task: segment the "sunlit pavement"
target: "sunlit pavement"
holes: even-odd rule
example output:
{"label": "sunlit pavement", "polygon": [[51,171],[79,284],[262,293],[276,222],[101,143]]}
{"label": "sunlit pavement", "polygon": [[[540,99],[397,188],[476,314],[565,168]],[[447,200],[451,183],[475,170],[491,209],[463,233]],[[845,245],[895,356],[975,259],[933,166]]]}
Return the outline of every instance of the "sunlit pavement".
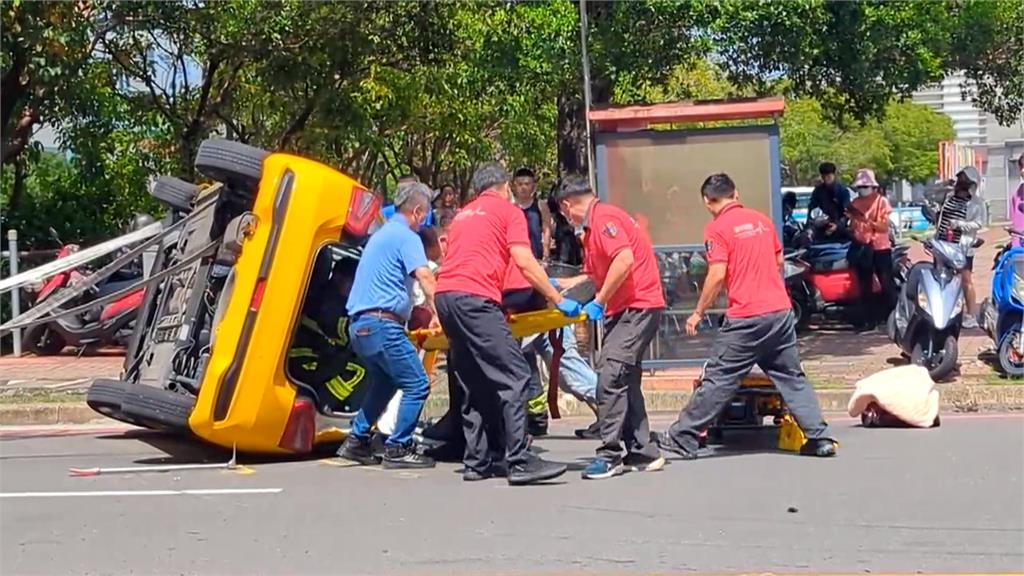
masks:
{"label": "sunlit pavement", "polygon": [[[200,449],[193,443],[135,431],[65,428],[55,437],[40,428],[5,434],[0,443],[0,529],[0,574],[130,573],[277,574],[507,574],[749,572],[1024,572],[1024,418],[1015,415],[944,417],[942,428],[927,430],[864,430],[847,419],[833,421],[841,445],[839,457],[831,460],[804,458],[760,448],[752,437],[703,461],[673,462],[661,472],[627,475],[607,481],[582,481],[578,474],[596,444],[566,437],[583,420],[557,424],[556,435],[535,442],[548,458],[569,463],[575,469],[551,486],[509,488],[502,480],[463,484],[454,464],[416,473],[342,467],[335,461],[256,462],[241,457],[244,468],[70,478],[67,469],[155,464],[167,462],[225,462],[230,455]],[[666,417],[657,418],[657,429],[667,425]]]}

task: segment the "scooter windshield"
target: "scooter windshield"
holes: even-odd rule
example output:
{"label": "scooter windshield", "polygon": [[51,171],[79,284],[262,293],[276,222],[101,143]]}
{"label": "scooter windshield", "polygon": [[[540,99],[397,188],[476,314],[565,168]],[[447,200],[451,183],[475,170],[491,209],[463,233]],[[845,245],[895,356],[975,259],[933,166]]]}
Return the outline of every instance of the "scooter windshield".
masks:
{"label": "scooter windshield", "polygon": [[955,271],[963,270],[966,266],[966,251],[957,243],[933,239],[930,243],[930,249],[937,262],[949,267]]}

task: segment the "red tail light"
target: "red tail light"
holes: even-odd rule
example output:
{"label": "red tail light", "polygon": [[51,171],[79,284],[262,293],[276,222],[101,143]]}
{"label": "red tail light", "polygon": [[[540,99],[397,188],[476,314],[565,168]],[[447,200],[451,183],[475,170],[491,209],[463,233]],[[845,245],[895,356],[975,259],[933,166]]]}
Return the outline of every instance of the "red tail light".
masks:
{"label": "red tail light", "polygon": [[278,446],[283,449],[298,454],[305,454],[312,451],[315,432],[315,408],[313,403],[309,398],[299,397],[294,401],[293,406]]}
{"label": "red tail light", "polygon": [[353,187],[348,212],[344,229],[346,236],[357,237],[363,237],[368,234],[371,226],[380,213],[382,201],[380,197],[366,189],[359,187]]}
{"label": "red tail light", "polygon": [[252,296],[249,309],[254,312],[258,311],[262,303],[265,287],[266,279],[260,279],[257,283]]}

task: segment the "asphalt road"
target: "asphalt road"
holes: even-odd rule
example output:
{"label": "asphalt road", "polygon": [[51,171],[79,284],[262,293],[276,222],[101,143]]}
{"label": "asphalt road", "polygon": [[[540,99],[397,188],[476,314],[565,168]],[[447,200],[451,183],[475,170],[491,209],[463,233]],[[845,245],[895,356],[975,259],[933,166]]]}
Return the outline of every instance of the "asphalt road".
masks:
{"label": "asphalt road", "polygon": [[[75,478],[67,476],[68,467],[125,466],[163,462],[169,450],[180,460],[224,460],[185,443],[150,434],[95,434],[42,438],[6,438],[0,444],[0,574],[417,574],[713,572],[1024,572],[1024,418],[1017,416],[946,418],[941,428],[928,430],[864,430],[843,419],[834,423],[841,447],[838,459],[821,460],[750,448],[720,450],[717,456],[694,462],[673,461],[663,472],[629,475],[606,481],[583,481],[576,470],[555,485],[513,488],[499,480],[465,485],[452,464],[416,474],[341,467],[327,460],[253,464],[249,474],[217,470]],[[578,470],[595,443],[556,437],[537,442],[550,458],[570,463]]]}

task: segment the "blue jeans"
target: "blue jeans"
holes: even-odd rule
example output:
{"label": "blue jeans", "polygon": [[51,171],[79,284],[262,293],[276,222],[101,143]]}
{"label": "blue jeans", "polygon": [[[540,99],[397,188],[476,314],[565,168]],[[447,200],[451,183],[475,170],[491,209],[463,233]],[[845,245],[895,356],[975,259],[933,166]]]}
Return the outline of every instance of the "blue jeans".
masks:
{"label": "blue jeans", "polygon": [[[563,353],[560,364],[559,383],[561,388],[566,389],[577,398],[588,401],[595,401],[598,378],[596,372],[578,352],[574,327],[570,325],[562,328]],[[541,356],[545,362],[550,363],[554,351],[546,333],[539,335],[525,347],[526,351],[531,351]],[[537,378],[535,383],[531,378],[530,398],[536,397],[543,393],[543,385]]]}
{"label": "blue jeans", "polygon": [[359,316],[349,327],[352,349],[364,363],[371,379],[371,386],[352,425],[351,435],[361,439],[369,438],[371,426],[376,422],[397,390],[401,389],[402,395],[394,431],[386,441],[387,445],[405,446],[414,441],[412,437],[425,401],[429,393],[429,382],[415,348],[407,336],[404,327],[399,323],[367,315]]}

